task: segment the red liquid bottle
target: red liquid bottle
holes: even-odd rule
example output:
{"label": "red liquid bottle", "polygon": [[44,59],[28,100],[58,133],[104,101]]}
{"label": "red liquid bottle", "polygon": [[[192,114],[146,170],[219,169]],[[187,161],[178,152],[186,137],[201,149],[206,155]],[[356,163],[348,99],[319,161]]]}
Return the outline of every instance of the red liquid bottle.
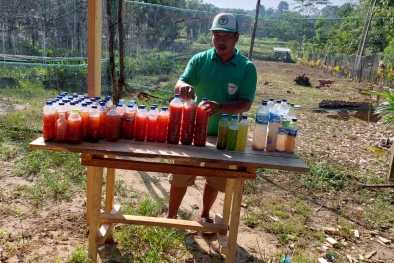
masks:
{"label": "red liquid bottle", "polygon": [[120,121],[120,116],[118,112],[116,110],[116,105],[111,105],[111,109],[107,112],[106,118],[105,131],[105,138],[107,141],[111,141],[115,142],[119,140],[119,135]]}
{"label": "red liquid bottle", "polygon": [[99,141],[100,125],[100,113],[99,113],[96,105],[93,105],[91,109],[89,111],[88,132],[88,135],[87,140],[91,142],[97,142]]}
{"label": "red liquid bottle", "polygon": [[197,107],[194,101],[195,100],[189,100],[184,103],[183,110],[182,120],[181,133],[181,143],[185,145],[191,145],[193,141],[194,130],[195,124],[195,120]]}
{"label": "red liquid bottle", "polygon": [[146,140],[149,142],[155,142],[157,138],[157,128],[158,112],[156,108],[156,106],[151,106],[151,108],[148,114],[147,119],[147,125]]}
{"label": "red liquid bottle", "polygon": [[56,122],[56,136],[55,141],[60,143],[65,142],[67,142],[68,138],[68,123],[66,119],[65,118],[65,112],[61,112],[60,114],[59,112],[59,118]]}
{"label": "red liquid bottle", "polygon": [[80,115],[79,116],[78,111],[77,109],[73,109],[70,115],[67,120],[69,129],[68,132],[68,142],[71,144],[78,144],[81,142],[82,138],[81,125],[82,127],[82,119]]}
{"label": "red liquid bottle", "polygon": [[48,100],[47,100],[45,105],[43,109],[43,139],[46,141],[54,140],[56,136],[56,120],[55,111],[53,107],[52,106],[52,101]]}
{"label": "red liquid bottle", "polygon": [[135,140],[138,141],[144,141],[146,136],[146,132],[147,120],[148,111],[146,110],[145,105],[140,105],[136,116],[135,131]]}
{"label": "red liquid bottle", "polygon": [[181,126],[182,117],[183,105],[182,101],[180,100],[180,96],[179,94],[175,94],[174,99],[171,101],[170,106],[170,111],[168,127],[167,138],[167,143],[174,144],[178,144],[179,142]]}
{"label": "red liquid bottle", "polygon": [[134,138],[134,133],[136,113],[137,111],[136,106],[133,102],[133,104],[129,104],[124,114],[123,131],[123,135],[124,139],[126,139],[130,140]]}
{"label": "red liquid bottle", "polygon": [[166,107],[162,107],[162,109],[159,114],[158,116],[157,129],[157,142],[165,143],[167,138],[167,132],[168,128],[169,116],[168,108]]}
{"label": "red liquid bottle", "polygon": [[206,145],[207,133],[209,117],[205,112],[205,107],[204,103],[208,100],[204,97],[201,102],[199,104],[197,108],[197,115],[195,128],[194,135],[194,140],[193,144],[196,146],[204,147]]}
{"label": "red liquid bottle", "polygon": [[105,106],[106,101],[100,101],[99,104],[98,111],[100,116],[99,131],[99,138],[101,139],[105,139],[105,120],[107,112],[107,108]]}
{"label": "red liquid bottle", "polygon": [[116,109],[120,116],[120,121],[119,134],[119,138],[123,138],[123,130],[124,118],[124,114],[126,110],[126,106],[125,108],[122,103],[118,103],[117,107]]}
{"label": "red liquid bottle", "polygon": [[82,107],[80,111],[79,110],[79,114],[81,117],[81,126],[82,140],[87,140],[88,136],[89,115],[89,111],[87,103],[82,103]]}

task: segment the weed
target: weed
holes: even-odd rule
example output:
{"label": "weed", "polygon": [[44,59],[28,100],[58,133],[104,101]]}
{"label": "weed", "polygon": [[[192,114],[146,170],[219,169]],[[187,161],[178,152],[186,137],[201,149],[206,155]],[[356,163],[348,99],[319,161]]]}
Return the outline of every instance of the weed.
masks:
{"label": "weed", "polygon": [[301,181],[307,188],[312,190],[316,189],[324,191],[331,191],[338,190],[342,188],[348,184],[348,178],[338,171],[328,165],[311,165],[309,174],[303,174],[301,177]]}
{"label": "weed", "polygon": [[89,262],[88,260],[88,256],[86,250],[83,246],[78,246],[71,254],[68,258],[67,257],[66,263],[85,263]]}

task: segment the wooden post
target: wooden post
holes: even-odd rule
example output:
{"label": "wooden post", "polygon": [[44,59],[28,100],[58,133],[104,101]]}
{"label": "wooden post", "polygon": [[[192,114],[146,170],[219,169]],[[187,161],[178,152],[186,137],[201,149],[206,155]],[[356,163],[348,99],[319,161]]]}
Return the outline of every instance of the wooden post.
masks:
{"label": "wooden post", "polygon": [[394,164],[393,166],[394,162],[394,144],[392,144],[390,151],[391,152],[390,159],[389,171],[388,176],[388,180],[390,181],[394,181]]}
{"label": "wooden post", "polygon": [[88,93],[89,97],[97,96],[101,95],[101,63],[102,41],[102,0],[88,0]]}
{"label": "wooden post", "polygon": [[251,39],[250,50],[249,48],[248,59],[251,60],[252,60],[252,57],[254,42],[256,34],[258,19],[260,4],[260,0],[257,0],[256,6],[255,19],[253,26],[252,34]]}

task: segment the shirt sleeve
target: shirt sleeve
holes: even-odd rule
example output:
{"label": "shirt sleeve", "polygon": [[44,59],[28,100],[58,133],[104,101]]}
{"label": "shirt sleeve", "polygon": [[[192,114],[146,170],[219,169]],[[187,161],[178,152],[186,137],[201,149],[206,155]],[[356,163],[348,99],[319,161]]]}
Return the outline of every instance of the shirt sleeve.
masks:
{"label": "shirt sleeve", "polygon": [[254,100],[257,82],[257,73],[255,65],[252,63],[248,63],[245,68],[244,79],[243,77],[242,85],[240,89],[239,99],[247,99],[253,102]]}

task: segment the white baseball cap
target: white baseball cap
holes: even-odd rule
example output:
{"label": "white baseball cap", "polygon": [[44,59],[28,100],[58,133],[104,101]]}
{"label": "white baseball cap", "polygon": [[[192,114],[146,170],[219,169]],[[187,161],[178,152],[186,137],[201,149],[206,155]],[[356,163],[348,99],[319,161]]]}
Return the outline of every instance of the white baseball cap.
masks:
{"label": "white baseball cap", "polygon": [[212,25],[212,29],[211,27],[210,31],[219,31],[234,32],[238,32],[238,22],[236,18],[233,14],[227,13],[221,13],[217,15],[216,15],[214,19]]}

